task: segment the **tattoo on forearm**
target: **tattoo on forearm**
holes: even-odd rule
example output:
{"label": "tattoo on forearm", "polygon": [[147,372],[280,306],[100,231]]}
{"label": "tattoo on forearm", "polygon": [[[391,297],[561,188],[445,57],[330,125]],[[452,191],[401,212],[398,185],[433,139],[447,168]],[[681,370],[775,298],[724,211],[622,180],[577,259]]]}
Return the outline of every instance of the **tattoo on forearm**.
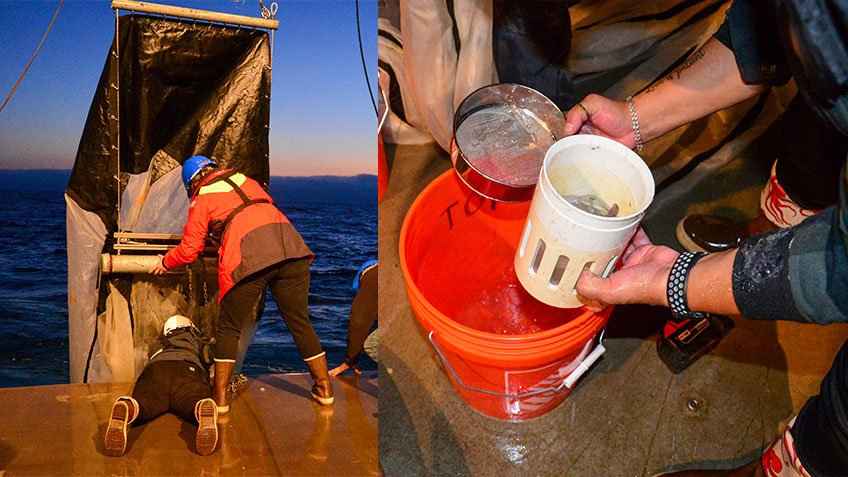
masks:
{"label": "tattoo on forearm", "polygon": [[704,57],[706,52],[703,47],[694,53],[690,58],[686,60],[682,66],[675,70],[677,77],[676,79],[680,79],[680,76],[682,72],[692,66],[698,61]]}
{"label": "tattoo on forearm", "polygon": [[650,93],[657,89],[660,85],[667,81],[671,81],[675,79],[680,79],[681,73],[695,64],[705,56],[706,51],[702,48],[697,51],[678,68],[671,74],[669,74],[659,80],[648,87],[643,93],[646,94]]}
{"label": "tattoo on forearm", "polygon": [[667,80],[669,80],[669,81],[673,79],[673,75],[667,75],[651,85],[644,91],[644,95],[652,92],[656,89]]}

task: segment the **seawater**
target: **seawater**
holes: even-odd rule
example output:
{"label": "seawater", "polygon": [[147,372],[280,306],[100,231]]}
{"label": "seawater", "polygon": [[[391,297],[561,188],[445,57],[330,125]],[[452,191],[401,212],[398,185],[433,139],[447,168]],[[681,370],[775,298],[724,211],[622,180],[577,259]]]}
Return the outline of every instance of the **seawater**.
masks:
{"label": "seawater", "polygon": [[420,291],[436,309],[456,322],[476,330],[501,335],[521,335],[549,330],[562,325],[582,314],[583,309],[567,309],[552,307],[536,299],[525,290],[518,280],[513,265],[515,247],[495,230],[477,226],[470,221],[466,221],[439,238],[438,246],[432,246],[421,256],[416,277],[416,283]]}
{"label": "seawater", "polygon": [[[0,190],[0,330],[0,387],[58,384],[69,382],[68,357],[67,259],[64,194],[60,192]],[[309,304],[314,327],[326,352],[330,368],[343,361],[350,306],[354,296],[351,284],[361,264],[377,257],[377,203],[363,206],[340,204],[283,203],[274,197],[276,204],[292,222],[316,256],[312,263]],[[295,345],[269,293],[257,333],[247,353],[242,372],[249,376],[273,373],[307,372]],[[362,353],[360,369],[375,370],[377,365]]]}

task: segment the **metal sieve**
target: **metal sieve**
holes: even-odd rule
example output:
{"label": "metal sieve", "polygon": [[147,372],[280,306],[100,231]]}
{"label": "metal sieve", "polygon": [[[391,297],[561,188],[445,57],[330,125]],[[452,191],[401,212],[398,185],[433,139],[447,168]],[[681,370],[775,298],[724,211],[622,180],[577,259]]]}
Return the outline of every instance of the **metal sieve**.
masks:
{"label": "metal sieve", "polygon": [[565,120],[563,114],[555,104],[539,92],[518,84],[494,84],[478,89],[465,98],[456,111],[453,126],[453,139],[451,145],[451,157],[456,171],[463,182],[480,195],[497,201],[515,203],[531,199],[548,148],[564,135]]}

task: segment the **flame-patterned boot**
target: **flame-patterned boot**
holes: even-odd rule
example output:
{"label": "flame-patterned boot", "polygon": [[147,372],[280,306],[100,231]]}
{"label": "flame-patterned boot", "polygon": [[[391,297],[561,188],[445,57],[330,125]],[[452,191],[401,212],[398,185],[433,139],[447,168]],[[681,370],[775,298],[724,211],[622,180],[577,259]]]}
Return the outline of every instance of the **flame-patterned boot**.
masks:
{"label": "flame-patterned boot", "polygon": [[677,224],[676,238],[683,248],[689,251],[717,252],[736,248],[748,237],[779,228],[786,228],[800,223],[803,219],[819,212],[820,210],[804,209],[792,200],[776,179],[776,161],[772,168],[769,180],[761,194],[759,214],[756,218],[747,222],[737,221],[722,217],[698,214],[688,215]]}

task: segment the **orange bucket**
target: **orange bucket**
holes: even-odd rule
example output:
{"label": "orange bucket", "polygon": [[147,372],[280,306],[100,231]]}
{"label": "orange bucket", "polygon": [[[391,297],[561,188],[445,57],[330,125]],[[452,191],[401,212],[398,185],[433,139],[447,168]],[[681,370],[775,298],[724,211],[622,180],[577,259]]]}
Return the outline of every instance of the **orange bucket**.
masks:
{"label": "orange bucket", "polygon": [[500,419],[520,420],[539,416],[555,408],[567,397],[576,381],[603,352],[601,344],[593,345],[613,308],[597,313],[581,308],[564,309],[549,306],[532,298],[519,283],[513,268],[513,261],[529,208],[529,202],[514,204],[494,202],[470,191],[451,169],[430,183],[420,194],[409,209],[401,229],[399,249],[400,260],[412,308],[429,335],[430,341],[442,359],[451,382],[464,401],[483,414]]}

